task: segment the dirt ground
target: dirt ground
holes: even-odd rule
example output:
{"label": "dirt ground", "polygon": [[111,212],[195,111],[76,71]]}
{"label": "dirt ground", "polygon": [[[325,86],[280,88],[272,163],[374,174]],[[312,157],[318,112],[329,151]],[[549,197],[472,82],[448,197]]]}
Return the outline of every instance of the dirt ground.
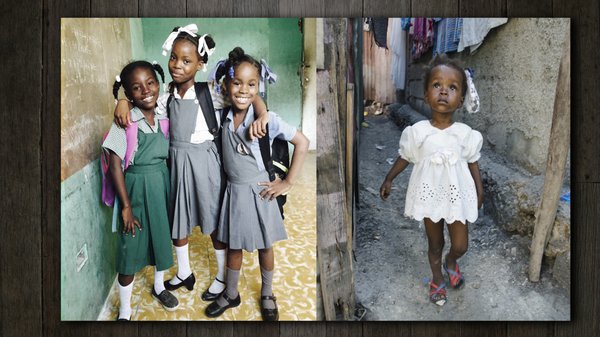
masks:
{"label": "dirt ground", "polygon": [[[431,275],[427,257],[427,240],[422,223],[403,216],[405,196],[412,165],[395,179],[391,196],[385,202],[380,199],[378,191],[383,179],[397,157],[398,142],[402,131],[384,114],[379,116],[366,116],[365,120],[369,126],[361,129],[359,136],[359,199],[354,241],[354,268],[356,299],[359,307],[364,307],[362,320],[407,320],[412,321],[461,320],[570,320],[570,294],[552,279],[548,266],[543,266],[540,283],[530,283],[527,278],[530,238],[506,233],[496,226],[492,218],[484,214],[473,224],[469,224],[469,250],[459,261],[466,280],[465,288],[458,290],[449,289],[447,293],[448,301],[442,308],[429,302],[427,284]],[[451,243],[446,231],[445,255]]]}

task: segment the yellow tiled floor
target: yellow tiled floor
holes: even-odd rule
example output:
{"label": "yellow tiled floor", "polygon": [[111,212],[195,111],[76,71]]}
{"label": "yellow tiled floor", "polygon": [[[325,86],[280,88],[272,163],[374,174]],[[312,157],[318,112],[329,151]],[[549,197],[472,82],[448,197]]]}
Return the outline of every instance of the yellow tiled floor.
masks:
{"label": "yellow tiled floor", "polygon": [[[273,283],[273,290],[277,300],[281,320],[316,320],[316,153],[310,152],[307,156],[300,179],[288,196],[288,200],[285,206],[285,224],[289,239],[275,243],[275,269]],[[189,292],[184,286],[173,292],[180,302],[179,308],[174,312],[167,312],[151,295],[154,271],[152,267],[148,266],[136,274],[131,302],[133,311],[132,320],[213,320],[204,316],[204,309],[209,303],[201,300],[200,295],[210,284],[216,273],[216,264],[211,242],[209,237],[201,234],[200,229],[196,226],[190,239],[190,263],[197,280],[193,290]],[[257,251],[251,253],[245,252],[239,284],[242,303],[239,307],[228,310],[216,320],[239,320],[244,321],[261,320],[259,297],[260,298],[261,278]],[[104,308],[99,316],[98,320],[115,320],[118,314],[118,291],[115,283],[110,291]],[[165,274],[165,280],[171,279],[177,270],[176,265]]]}

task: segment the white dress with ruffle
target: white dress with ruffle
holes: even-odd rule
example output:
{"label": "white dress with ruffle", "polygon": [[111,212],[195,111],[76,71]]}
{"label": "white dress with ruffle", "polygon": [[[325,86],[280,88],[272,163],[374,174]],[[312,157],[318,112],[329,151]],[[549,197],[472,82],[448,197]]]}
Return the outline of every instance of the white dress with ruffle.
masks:
{"label": "white dress with ruffle", "polygon": [[431,125],[430,121],[426,120],[405,128],[401,135],[399,147],[399,155],[409,162],[414,164],[407,191],[405,210],[405,215],[418,220],[429,217],[432,221],[437,222],[443,219],[448,223],[459,221],[463,223],[475,221],[478,216],[476,187],[467,164],[478,161],[482,144],[482,134],[463,123],[456,122],[445,129],[438,129]]}

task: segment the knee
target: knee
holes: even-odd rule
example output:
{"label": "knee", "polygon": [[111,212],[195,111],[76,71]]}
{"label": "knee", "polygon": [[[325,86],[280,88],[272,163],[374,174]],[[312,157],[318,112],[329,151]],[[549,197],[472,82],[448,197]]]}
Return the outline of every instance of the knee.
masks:
{"label": "knee", "polygon": [[444,241],[440,241],[442,242],[435,242],[433,243],[431,242],[430,241],[428,250],[429,254],[437,255],[441,255],[443,250],[444,245]]}
{"label": "knee", "polygon": [[453,254],[460,257],[466,253],[468,249],[468,244],[466,241],[465,243],[457,244],[453,244],[451,248]]}

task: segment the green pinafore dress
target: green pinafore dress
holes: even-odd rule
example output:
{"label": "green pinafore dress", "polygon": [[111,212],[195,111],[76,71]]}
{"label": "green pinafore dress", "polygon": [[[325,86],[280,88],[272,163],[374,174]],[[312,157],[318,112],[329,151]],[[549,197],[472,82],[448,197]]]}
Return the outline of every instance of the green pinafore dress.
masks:
{"label": "green pinafore dress", "polygon": [[169,142],[160,130],[160,123],[154,121],[159,125],[156,133],[144,133],[138,129],[138,148],[135,154],[135,163],[129,166],[125,173],[125,180],[126,190],[130,199],[133,216],[141,223],[142,230],[135,229],[135,238],[131,233],[123,234],[123,219],[119,219],[119,229],[117,261],[117,272],[124,275],[132,275],[147,265],[155,265],[157,270],[165,270],[173,266],[173,258],[168,211],[170,187],[170,179],[166,161],[169,149]]}

